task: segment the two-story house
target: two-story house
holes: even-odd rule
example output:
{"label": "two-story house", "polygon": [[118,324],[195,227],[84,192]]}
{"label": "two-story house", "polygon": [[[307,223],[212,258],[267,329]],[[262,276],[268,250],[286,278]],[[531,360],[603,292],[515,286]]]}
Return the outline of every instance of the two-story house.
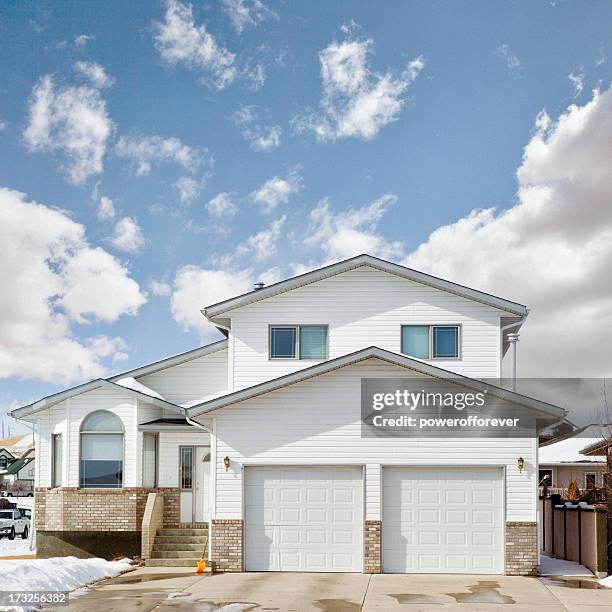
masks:
{"label": "two-story house", "polygon": [[538,490],[537,437],[527,437],[373,437],[363,436],[361,424],[361,380],[370,379],[450,380],[460,387],[477,388],[534,413],[541,428],[560,420],[563,410],[476,380],[500,377],[502,359],[508,348],[507,332],[517,332],[528,313],[525,306],[366,255],[361,255],[204,308],[203,315],[225,335],[224,340],[127,372],[84,384],[13,411],[12,416],[36,424],[36,522],[39,557],[67,553],[81,555],[139,554],[152,524],[162,526],[150,563],[191,563],[200,556],[203,538],[180,544],[210,528],[209,559],[223,571],[302,571],[533,574],[537,563],[536,519]]}

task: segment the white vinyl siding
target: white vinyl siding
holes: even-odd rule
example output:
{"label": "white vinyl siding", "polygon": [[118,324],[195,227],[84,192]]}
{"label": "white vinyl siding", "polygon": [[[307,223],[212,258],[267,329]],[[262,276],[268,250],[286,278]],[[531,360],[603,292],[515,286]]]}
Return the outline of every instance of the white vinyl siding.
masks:
{"label": "white vinyl siding", "polygon": [[500,317],[503,312],[489,306],[367,267],[363,267],[230,311],[232,330],[232,367],[230,384],[237,390],[313,365],[313,361],[269,359],[269,325],[328,324],[328,342],[330,359],[373,345],[397,353],[401,353],[401,326],[410,324],[433,325],[461,325],[462,346],[459,359],[435,359],[435,365],[472,377],[498,377],[500,364]]}
{"label": "white vinyl siding", "polygon": [[[465,438],[362,438],[360,418],[360,380],[365,377],[406,377],[411,371],[376,359],[372,359],[215,411],[217,440],[215,517],[221,519],[243,519],[242,476],[244,465],[365,465],[365,519],[381,519],[381,465],[414,465],[499,466],[506,470],[506,521],[536,521],[536,443],[535,439]],[[515,464],[519,455],[525,459],[525,470],[520,474]],[[222,459],[227,455],[231,461],[230,469],[226,472]]]}
{"label": "white vinyl siding", "polygon": [[158,461],[159,468],[158,475],[158,487],[179,487],[179,446],[210,446],[210,435],[203,431],[198,432],[162,432],[159,434]]}
{"label": "white vinyl siding", "polygon": [[173,403],[180,404],[191,403],[197,400],[223,394],[227,388],[227,369],[228,350],[224,349],[191,360],[187,362],[137,378],[139,382],[156,391],[167,400]]}

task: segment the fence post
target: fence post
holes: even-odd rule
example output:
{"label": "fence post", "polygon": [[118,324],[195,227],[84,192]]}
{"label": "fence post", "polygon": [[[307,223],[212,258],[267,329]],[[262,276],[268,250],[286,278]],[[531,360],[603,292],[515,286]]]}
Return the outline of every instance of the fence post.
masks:
{"label": "fence post", "polygon": [[563,558],[567,560],[567,530],[566,523],[567,503],[563,504],[563,528],[564,550],[564,554]]}
{"label": "fence post", "polygon": [[581,527],[582,519],[582,508],[579,502],[577,505],[578,517],[578,563],[581,564],[581,551],[582,531],[582,525]]}
{"label": "fence post", "polygon": [[[542,500],[542,515],[541,519],[542,529],[542,550],[546,552],[546,497],[544,496]],[[546,491],[546,488],[543,489]]]}

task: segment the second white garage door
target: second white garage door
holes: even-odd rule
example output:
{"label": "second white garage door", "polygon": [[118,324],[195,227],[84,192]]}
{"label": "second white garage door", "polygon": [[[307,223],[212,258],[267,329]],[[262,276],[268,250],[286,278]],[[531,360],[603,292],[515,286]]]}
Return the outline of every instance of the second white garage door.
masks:
{"label": "second white garage door", "polygon": [[423,468],[390,467],[383,469],[383,564],[385,573],[466,573],[503,574],[503,478],[501,469],[469,467],[455,468]]}
{"label": "second white garage door", "polygon": [[362,545],[363,513],[362,489],[363,473],[361,467],[247,467],[245,477],[245,566],[247,571],[293,571],[362,572]]}

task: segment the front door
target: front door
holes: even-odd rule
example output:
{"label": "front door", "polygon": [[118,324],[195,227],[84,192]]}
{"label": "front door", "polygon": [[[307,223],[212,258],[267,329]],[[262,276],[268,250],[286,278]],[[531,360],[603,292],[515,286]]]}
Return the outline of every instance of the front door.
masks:
{"label": "front door", "polygon": [[204,522],[209,521],[209,488],[210,466],[210,448],[202,446],[181,446],[180,451],[180,521],[185,523]]}

